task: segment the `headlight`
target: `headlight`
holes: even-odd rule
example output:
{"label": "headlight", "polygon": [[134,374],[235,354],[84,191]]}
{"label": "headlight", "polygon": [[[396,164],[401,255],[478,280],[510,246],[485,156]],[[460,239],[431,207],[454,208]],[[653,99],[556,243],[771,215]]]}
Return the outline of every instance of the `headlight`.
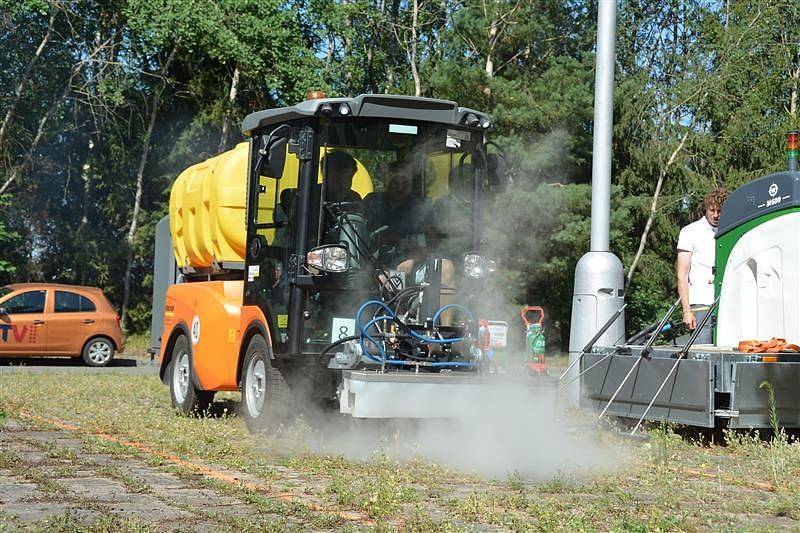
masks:
{"label": "headlight", "polygon": [[349,264],[349,254],[345,247],[337,245],[328,245],[315,248],[308,252],[306,261],[308,266],[324,272],[343,272],[347,271]]}
{"label": "headlight", "polygon": [[496,271],[496,262],[485,258],[478,254],[466,254],[464,257],[464,271],[467,276],[476,279],[482,278],[488,274]]}

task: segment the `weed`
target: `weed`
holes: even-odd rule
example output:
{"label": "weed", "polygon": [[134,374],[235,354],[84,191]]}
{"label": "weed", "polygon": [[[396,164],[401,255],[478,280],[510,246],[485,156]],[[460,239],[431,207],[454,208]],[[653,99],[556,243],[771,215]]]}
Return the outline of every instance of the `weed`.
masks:
{"label": "weed", "polygon": [[24,478],[35,483],[38,490],[46,494],[55,495],[62,495],[68,492],[68,489],[61,483],[57,481],[50,476],[36,470],[31,469],[27,469],[22,472]]}
{"label": "weed", "polygon": [[773,433],[772,439],[768,445],[769,452],[770,466],[773,482],[776,488],[780,489],[784,489],[787,481],[786,474],[786,466],[789,444],[785,431],[779,425],[774,387],[767,381],[763,381],[759,386],[760,389],[767,389],[769,396],[769,402],[770,422]]}
{"label": "weed", "polygon": [[455,509],[459,517],[470,522],[487,523],[493,523],[498,519],[494,509],[495,503],[491,495],[486,493],[473,491],[465,499],[455,502]]}
{"label": "weed", "polygon": [[31,531],[51,532],[58,533],[76,532],[121,533],[138,533],[156,531],[156,529],[137,519],[124,517],[113,514],[105,514],[87,526],[85,517],[78,516],[74,511],[69,510],[63,514],[48,518],[30,526]]}
{"label": "weed", "polygon": [[137,479],[136,477],[126,473],[117,467],[107,466],[102,466],[96,469],[100,474],[122,483],[130,492],[139,494],[152,492],[152,489],[150,485]]}
{"label": "weed", "polygon": [[506,481],[506,485],[509,490],[516,491],[521,491],[524,489],[524,485],[522,481],[521,474],[516,470],[508,473]]}
{"label": "weed", "polygon": [[779,433],[779,423],[777,413],[776,401],[774,388],[771,383],[767,381],[764,381],[759,384],[759,389],[767,388],[769,396],[770,424],[776,437]]}
{"label": "weed", "polygon": [[435,531],[440,532],[445,532],[456,531],[459,529],[451,522],[443,520],[438,521],[433,518],[427,513],[419,508],[415,508],[411,516],[405,521],[405,530],[411,533],[426,533]]}
{"label": "weed", "polygon": [[567,478],[563,473],[559,472],[548,481],[544,483],[539,487],[539,491],[546,494],[554,494],[567,492],[568,488],[568,482]]}
{"label": "weed", "polygon": [[0,450],[0,469],[13,469],[21,463],[21,458],[16,453],[6,450]]}
{"label": "weed", "polygon": [[23,478],[36,484],[39,491],[49,494],[62,494],[67,491],[66,487],[56,481],[49,475],[45,475],[27,465],[20,456],[12,452],[4,450],[0,450],[0,469],[5,469],[9,470],[15,475]]}
{"label": "weed", "polygon": [[59,446],[51,442],[34,439],[22,439],[27,443],[45,452],[47,457],[51,459],[56,459],[72,461],[77,458],[76,454],[68,448]]}
{"label": "weed", "polygon": [[400,504],[416,500],[418,493],[416,489],[409,485],[409,479],[403,467],[390,461],[384,455],[371,465],[371,475],[363,475],[346,468],[339,468],[330,473],[332,480],[328,488],[329,492],[335,496],[337,503],[348,507],[360,509],[367,513],[370,517],[377,518],[385,517],[399,510]]}
{"label": "weed", "polygon": [[800,520],[800,494],[796,492],[792,493],[786,492],[782,492],[770,500],[768,504],[768,509],[773,515],[781,517],[787,517],[796,520]]}

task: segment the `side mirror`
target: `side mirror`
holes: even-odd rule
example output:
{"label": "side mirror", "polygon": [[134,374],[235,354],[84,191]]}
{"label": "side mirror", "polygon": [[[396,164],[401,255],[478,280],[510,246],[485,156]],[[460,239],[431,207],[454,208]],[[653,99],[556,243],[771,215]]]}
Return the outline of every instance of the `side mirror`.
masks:
{"label": "side mirror", "polygon": [[270,140],[269,136],[262,138],[263,146],[259,148],[259,175],[274,179],[280,179],[282,175],[286,157],[286,148],[288,137],[280,137]]}
{"label": "side mirror", "polygon": [[346,247],[339,245],[325,245],[314,248],[307,253],[306,262],[308,267],[313,271],[333,273],[337,273],[346,272],[349,267],[349,254]]}
{"label": "side mirror", "polygon": [[6,307],[2,306],[0,306],[0,316],[8,315],[8,313]]}
{"label": "side mirror", "polygon": [[253,262],[260,263],[263,259],[264,254],[268,245],[266,238],[262,235],[256,235],[250,242],[248,247],[248,251],[250,258]]}

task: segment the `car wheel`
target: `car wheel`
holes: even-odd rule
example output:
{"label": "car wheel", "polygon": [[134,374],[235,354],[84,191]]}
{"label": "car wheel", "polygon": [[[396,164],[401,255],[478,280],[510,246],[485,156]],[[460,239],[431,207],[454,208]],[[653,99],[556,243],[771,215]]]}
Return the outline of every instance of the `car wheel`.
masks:
{"label": "car wheel", "polygon": [[89,340],[85,345],[82,352],[82,359],[86,365],[94,367],[107,367],[113,358],[114,352],[114,345],[109,339],[102,337],[97,337]]}
{"label": "car wheel", "polygon": [[193,377],[193,362],[188,340],[185,335],[180,335],[174,343],[168,371],[171,401],[173,407],[182,414],[195,414],[205,412],[213,400],[214,392],[200,390],[195,387]]}
{"label": "car wheel", "polygon": [[280,370],[272,365],[270,349],[263,336],[255,335],[249,342],[243,363],[243,372],[241,380],[241,410],[247,426],[251,432],[271,432],[277,430],[281,424],[288,418],[289,412],[291,393],[287,382]]}

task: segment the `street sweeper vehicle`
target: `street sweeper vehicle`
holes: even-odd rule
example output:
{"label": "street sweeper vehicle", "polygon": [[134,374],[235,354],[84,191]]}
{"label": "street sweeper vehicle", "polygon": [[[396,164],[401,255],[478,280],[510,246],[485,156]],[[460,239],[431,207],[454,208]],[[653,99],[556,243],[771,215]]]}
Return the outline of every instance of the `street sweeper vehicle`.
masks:
{"label": "street sweeper vehicle", "polygon": [[581,406],[598,411],[600,416],[611,415],[638,421],[634,433],[643,420],[664,421],[708,428],[770,428],[773,405],[779,426],[787,428],[800,427],[800,339],[800,221],[800,174],[797,170],[798,134],[791,131],[787,136],[789,170],[764,176],[745,184],[732,193],[724,203],[716,236],[713,318],[714,344],[695,344],[697,333],[713,315],[709,314],[686,341],[673,346],[658,344],[659,336],[669,328],[671,317],[680,306],[677,300],[661,320],[618,345],[595,346],[595,341],[617,320],[622,309],[614,313],[572,363],[579,373],[564,372],[562,385],[581,380]]}
{"label": "street sweeper vehicle", "polygon": [[[485,278],[496,268],[481,251],[481,218],[486,200],[506,185],[503,158],[488,151],[489,116],[449,101],[389,95],[363,95],[353,98],[310,98],[297,105],[253,113],[245,118],[242,129],[248,140],[231,150],[187,169],[177,178],[171,190],[169,216],[157,227],[153,340],[161,358],[160,377],[170,388],[173,406],[186,413],[205,409],[216,391],[242,391],[242,413],[251,431],[274,427],[299,403],[329,404],[342,413],[360,418],[439,418],[464,409],[494,385],[477,340],[480,317],[479,297]],[[505,332],[495,330],[493,338],[504,339]]]}

